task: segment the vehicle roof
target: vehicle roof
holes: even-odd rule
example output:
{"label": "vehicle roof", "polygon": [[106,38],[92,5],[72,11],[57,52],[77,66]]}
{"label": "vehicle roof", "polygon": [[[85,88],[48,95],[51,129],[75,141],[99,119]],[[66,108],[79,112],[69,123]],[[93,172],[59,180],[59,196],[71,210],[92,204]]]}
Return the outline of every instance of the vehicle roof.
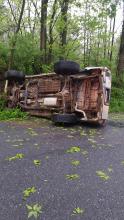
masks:
{"label": "vehicle roof", "polygon": [[[43,76],[45,77],[46,76],[51,76],[58,75],[54,72],[52,73],[44,73],[36,75],[26,75],[26,79],[30,78],[34,78],[39,77],[39,78]],[[106,67],[87,67],[83,69],[88,71],[89,70],[103,70],[101,71],[105,70],[108,70],[110,73],[110,70]],[[76,76],[79,75],[80,78],[81,74],[80,73],[78,74],[76,74]],[[74,76],[73,74],[72,76]]]}
{"label": "vehicle roof", "polygon": [[34,78],[44,76],[52,76],[57,75],[57,74],[53,72],[54,73],[43,73],[35,75],[26,75],[27,80],[29,78]]}

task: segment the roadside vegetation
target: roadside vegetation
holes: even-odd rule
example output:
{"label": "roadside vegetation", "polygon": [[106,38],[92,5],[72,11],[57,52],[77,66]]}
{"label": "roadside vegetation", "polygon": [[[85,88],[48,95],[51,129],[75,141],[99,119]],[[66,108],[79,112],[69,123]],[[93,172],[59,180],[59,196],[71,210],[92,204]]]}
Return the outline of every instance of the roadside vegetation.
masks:
{"label": "roadside vegetation", "polygon": [[0,120],[7,120],[22,119],[26,119],[28,118],[28,114],[25,112],[21,111],[21,109],[19,108],[10,109],[6,108],[6,101],[7,103],[6,98],[5,96],[0,96]]}
{"label": "roadside vegetation", "polygon": [[12,109],[7,109],[5,108],[4,110],[0,111],[0,120],[9,120],[14,119],[12,120],[17,119],[27,119],[28,118],[28,114],[24,112],[20,111],[22,110],[18,108]]}
{"label": "roadside vegetation", "polygon": [[110,108],[110,112],[115,112],[119,113],[120,112],[124,112],[124,84],[123,84],[119,86],[117,84],[115,80],[115,78],[113,81],[111,95]]}
{"label": "roadside vegetation", "polygon": [[[24,112],[19,108],[14,108],[12,109],[6,108],[6,98],[5,96],[1,96],[0,99],[0,120],[15,120],[20,119],[18,120],[28,119],[29,117],[28,113]],[[122,85],[119,89],[118,87],[114,85],[112,88],[111,98],[110,107],[110,112],[113,113],[119,113],[124,112],[124,89]],[[73,148],[69,150],[72,151],[70,150],[75,151],[77,150],[78,152],[78,147]]]}
{"label": "roadside vegetation", "polygon": [[[111,103],[110,112],[124,112],[124,106],[123,102],[124,98],[124,43],[124,21],[123,16],[118,25],[116,21],[118,13],[123,11],[124,4],[123,0],[116,1],[110,0],[98,0],[94,2],[90,0],[78,0],[74,1],[66,0],[55,0],[52,2],[48,0],[40,1],[42,0],[35,1],[29,0],[27,3],[25,0],[21,1],[11,1],[1,0],[0,15],[0,78],[6,70],[11,69],[22,71],[26,74],[36,74],[44,72],[52,72],[54,63],[60,59],[71,60],[75,61],[80,64],[81,68],[88,66],[106,66],[111,69],[113,79],[113,83]],[[18,110],[12,110],[9,115],[8,110],[0,113],[0,118],[5,118],[9,117],[12,118],[25,117],[25,115]],[[120,28],[120,34],[116,29],[117,24]]]}

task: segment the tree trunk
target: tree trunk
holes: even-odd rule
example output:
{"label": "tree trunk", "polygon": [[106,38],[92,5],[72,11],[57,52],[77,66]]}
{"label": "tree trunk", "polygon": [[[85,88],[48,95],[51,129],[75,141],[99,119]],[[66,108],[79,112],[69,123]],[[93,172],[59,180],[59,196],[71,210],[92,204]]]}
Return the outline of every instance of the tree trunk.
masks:
{"label": "tree trunk", "polygon": [[31,18],[31,2],[30,1],[26,2],[28,3],[28,24],[30,31],[30,33],[32,33],[32,29]]}
{"label": "tree trunk", "polygon": [[17,40],[18,32],[19,32],[22,19],[25,6],[25,0],[23,0],[22,3],[21,11],[20,14],[19,19],[17,23],[16,31],[15,31],[13,40],[11,49],[10,53],[9,64],[8,69],[11,69],[13,65],[14,54]]}
{"label": "tree trunk", "polygon": [[123,1],[123,21],[122,28],[121,39],[119,51],[118,58],[118,62],[116,75],[119,79],[123,79],[124,73],[124,0]]}
{"label": "tree trunk", "polygon": [[124,19],[123,22],[122,29],[121,40],[119,52],[118,59],[117,74],[118,78],[122,79],[121,78],[123,77],[124,73]]}
{"label": "tree trunk", "polygon": [[32,36],[34,39],[36,27],[37,15],[37,1],[36,4],[34,16],[34,19],[32,32]]}
{"label": "tree trunk", "polygon": [[68,14],[69,0],[63,0],[62,4],[61,5],[61,15],[62,27],[60,33],[60,45],[62,49],[62,57],[61,55],[60,59],[64,59],[65,57],[65,47],[67,43],[67,26],[68,18]]}
{"label": "tree trunk", "polygon": [[53,30],[54,24],[53,24],[56,13],[56,8],[57,0],[54,0],[52,11],[51,19],[50,19],[49,34],[49,46],[48,59],[48,63],[51,63],[52,61],[52,49],[54,40],[53,37]]}
{"label": "tree trunk", "polygon": [[37,5],[37,1],[36,3],[32,0],[31,0],[34,7],[35,8],[35,12],[39,20],[41,20],[41,17],[39,11],[38,13]]}
{"label": "tree trunk", "polygon": [[112,25],[112,18],[110,18],[109,32],[109,36],[108,45],[108,58],[110,58],[110,53],[111,43],[111,39]]}
{"label": "tree trunk", "polygon": [[113,52],[113,48],[115,35],[115,27],[116,15],[115,16],[113,22],[113,26],[112,35],[111,48],[110,57],[110,61],[112,61]]}
{"label": "tree trunk", "polygon": [[42,0],[41,9],[41,25],[40,40],[40,49],[42,52],[42,57],[41,61],[44,63],[46,63],[46,52],[47,36],[47,26],[46,28],[47,22],[47,14],[48,0]]}
{"label": "tree trunk", "polygon": [[62,46],[66,45],[67,41],[67,14],[68,10],[69,0],[63,0],[63,3],[61,7],[61,15],[63,23],[63,29],[61,33],[60,34],[61,40],[61,44]]}
{"label": "tree trunk", "polygon": [[[105,15],[104,22],[105,27],[104,28],[104,37],[103,41],[104,45],[104,59],[106,59],[107,45],[107,35],[106,37],[107,29],[107,15]],[[107,11],[107,5],[104,6]]]}
{"label": "tree trunk", "polygon": [[83,32],[84,39],[82,40],[84,40],[83,44],[84,48],[83,50],[84,62],[84,67],[86,64],[86,45],[87,41],[86,43],[87,37],[87,28],[85,23],[86,23],[87,16],[88,10],[88,3],[86,0],[85,5],[85,12],[84,17],[85,21],[84,26],[84,34]]}
{"label": "tree trunk", "polygon": [[98,41],[96,45],[97,50],[96,57],[96,65],[100,64],[99,63],[100,51],[100,32],[98,28],[98,30],[97,37]]}

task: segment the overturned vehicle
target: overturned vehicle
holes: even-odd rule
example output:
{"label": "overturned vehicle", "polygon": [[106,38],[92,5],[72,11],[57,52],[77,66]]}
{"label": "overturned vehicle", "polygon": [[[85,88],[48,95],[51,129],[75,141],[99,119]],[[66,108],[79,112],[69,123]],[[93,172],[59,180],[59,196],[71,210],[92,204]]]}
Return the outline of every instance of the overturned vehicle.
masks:
{"label": "overturned vehicle", "polygon": [[28,112],[32,115],[46,117],[50,118],[56,123],[75,123],[78,121],[84,121],[91,122],[99,124],[104,124],[108,117],[109,106],[111,90],[111,73],[109,69],[105,67],[88,67],[81,71],[78,64],[72,61],[60,61],[54,65],[54,69],[55,73],[44,74],[34,75],[29,75],[25,76],[22,72],[19,72],[11,70],[7,71],[5,75],[6,82],[6,86],[8,101],[8,107],[12,108],[18,106],[23,110]]}

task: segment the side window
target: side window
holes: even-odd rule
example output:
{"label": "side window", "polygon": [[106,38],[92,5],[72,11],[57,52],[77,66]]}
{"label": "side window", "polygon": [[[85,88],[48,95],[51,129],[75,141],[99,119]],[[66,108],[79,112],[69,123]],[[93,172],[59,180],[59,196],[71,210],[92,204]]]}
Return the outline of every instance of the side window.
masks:
{"label": "side window", "polygon": [[105,98],[104,96],[104,101],[106,105],[109,105],[111,93],[111,73],[107,71],[105,72],[104,83],[104,94]]}
{"label": "side window", "polygon": [[107,88],[105,88],[105,104],[107,104],[108,105],[110,101],[111,90]]}
{"label": "side window", "polygon": [[107,77],[111,77],[109,70],[108,72],[107,70],[105,74],[106,76]]}

